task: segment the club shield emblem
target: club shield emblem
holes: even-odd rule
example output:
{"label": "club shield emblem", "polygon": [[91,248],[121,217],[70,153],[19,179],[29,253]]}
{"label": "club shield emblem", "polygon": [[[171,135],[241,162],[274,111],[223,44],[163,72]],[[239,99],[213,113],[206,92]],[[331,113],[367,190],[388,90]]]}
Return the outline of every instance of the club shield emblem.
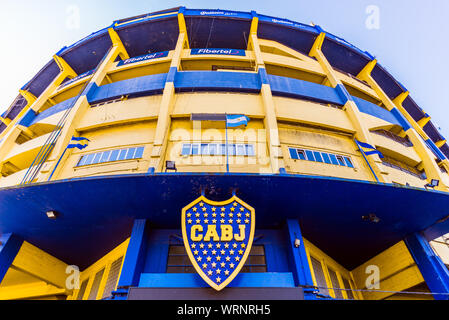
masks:
{"label": "club shield emblem", "polygon": [[234,279],[244,265],[251,250],[255,229],[255,212],[253,208],[235,196],[224,202],[214,202],[202,196],[182,209],[182,231],[185,248],[192,264],[204,281],[217,291],[222,290]]}

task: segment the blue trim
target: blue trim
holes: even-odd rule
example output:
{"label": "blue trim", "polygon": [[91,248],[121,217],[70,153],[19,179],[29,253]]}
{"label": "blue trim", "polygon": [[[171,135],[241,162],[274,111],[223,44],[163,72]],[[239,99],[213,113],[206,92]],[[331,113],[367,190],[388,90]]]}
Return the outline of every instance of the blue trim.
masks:
{"label": "blue trim", "polygon": [[89,83],[81,94],[81,96],[85,95],[88,101],[92,100],[92,99],[97,91],[98,87],[99,88],[97,84],[94,82],[90,82],[92,83]]}
{"label": "blue trim", "polygon": [[[407,121],[397,109],[393,109],[391,112],[379,106],[365,100],[356,97],[346,96],[344,87],[333,88],[301,80],[267,74],[264,68],[259,69],[259,74],[252,73],[205,71],[177,71],[175,67],[172,67],[169,74],[155,74],[116,82],[98,87],[93,83],[88,86],[83,93],[87,95],[89,103],[93,104],[127,95],[137,96],[157,94],[162,94],[166,82],[173,81],[176,89],[180,91],[186,90],[193,91],[225,91],[248,92],[260,92],[262,83],[270,84],[273,95],[290,97],[323,103],[329,103],[342,106],[349,100],[353,100],[357,105],[360,111],[384,120],[390,123],[402,126],[406,131],[410,126]],[[47,117],[71,107],[73,97],[44,111],[36,116],[31,125]]]}
{"label": "blue trim", "polygon": [[114,21],[114,22],[111,27],[115,30],[121,29],[128,26],[145,22],[153,20],[161,20],[169,18],[177,17],[178,15],[178,11],[174,11],[172,12],[166,12],[166,15],[162,16],[158,16],[155,14],[149,14],[147,17],[135,20],[131,20],[130,22],[124,22]]}
{"label": "blue trim", "polygon": [[336,89],[327,86],[321,85],[306,81],[273,75],[268,75],[268,79],[273,93],[275,95],[299,98],[305,98],[314,101],[339,105],[344,105],[345,102],[338,93]]}
{"label": "blue trim", "polygon": [[[294,280],[295,286],[305,286],[310,288],[304,288],[304,294],[306,299],[313,300],[315,299],[314,290],[312,287],[314,286],[310,269],[305,248],[305,246],[298,220],[294,219],[287,219],[285,229],[286,229],[287,243],[288,257],[290,269],[292,271]],[[296,238],[300,240],[300,244],[298,248],[294,246]]]}
{"label": "blue trim", "polygon": [[316,34],[318,34],[317,29],[313,26],[312,26],[305,24],[292,21],[287,19],[283,19],[275,17],[264,15],[258,14],[259,20],[259,22],[265,22],[278,25],[283,25],[281,26],[297,29],[311,33]]}
{"label": "blue trim", "polygon": [[147,241],[149,230],[147,219],[139,219],[135,220],[126,254],[118,285],[119,288],[127,288],[131,286],[137,286],[139,281],[140,275],[144,268],[146,255]]}
{"label": "blue trim", "polygon": [[[146,287],[183,288],[210,287],[197,273],[188,274],[166,273],[142,273],[140,278],[139,287]],[[288,272],[273,272],[271,273],[239,273],[236,277],[228,286],[229,287],[294,287],[294,282],[292,273]]]}
{"label": "blue trim", "polygon": [[431,139],[430,139],[425,140],[425,141],[427,145],[434,154],[439,160],[443,160],[447,158],[446,157],[441,151],[435,144]]}
{"label": "blue trim", "polygon": [[88,99],[91,104],[97,103],[121,97],[123,95],[149,95],[157,93],[158,94],[162,93],[166,82],[167,74],[156,74],[137,78],[125,80],[101,86],[90,95]]}
{"label": "blue trim", "polygon": [[[434,252],[430,245],[421,234],[414,234],[405,238],[405,242],[425,281],[431,292],[440,293],[449,293],[449,271],[448,269],[441,260]],[[449,295],[439,295],[435,294],[434,297],[437,300],[449,300]]]}
{"label": "blue trim", "polygon": [[394,113],[387,110],[375,104],[357,97],[353,97],[354,101],[361,112],[368,114],[386,121],[393,124],[404,127],[403,126],[407,123],[406,122],[402,123],[398,120],[398,118]]}
{"label": "blue trim", "polygon": [[392,113],[402,127],[404,131],[410,130],[411,126],[408,121],[397,108],[393,108],[390,112]]}
{"label": "blue trim", "polygon": [[323,33],[327,33],[318,25],[316,25],[314,26],[316,30],[319,34]]}
{"label": "blue trim", "polygon": [[29,127],[33,122],[36,118],[37,115],[36,114],[34,110],[30,108],[20,120],[18,124],[27,127]]}
{"label": "blue trim", "polygon": [[259,67],[258,73],[261,80],[261,83],[264,84],[269,84],[269,81],[267,72],[265,68],[261,67],[260,69]]}
{"label": "blue trim", "polygon": [[5,234],[0,237],[0,285],[3,280],[8,270],[12,264],[20,249],[24,240],[13,234]]}
{"label": "blue trim", "polygon": [[30,124],[30,126],[35,124],[55,114],[66,110],[71,107],[72,107],[72,105],[76,99],[76,97],[74,97],[55,105],[54,106],[43,111],[37,115],[36,116]]}
{"label": "blue trim", "polygon": [[175,85],[176,89],[181,90],[185,89],[192,90],[196,89],[203,90],[220,90],[246,92],[259,92],[261,87],[259,76],[254,73],[232,72],[204,71],[184,71],[178,73],[175,80]]}
{"label": "blue trim", "polygon": [[177,67],[170,67],[169,73],[168,73],[166,78],[166,82],[175,82],[176,74],[177,76],[178,71]]}
{"label": "blue trim", "polygon": [[244,19],[251,19],[252,17],[251,13],[246,12],[234,11],[227,10],[213,9],[215,10],[207,9],[185,9],[184,14],[186,17],[189,16],[193,16],[214,17],[239,18]]}
{"label": "blue trim", "polygon": [[340,97],[344,103],[345,105],[347,101],[355,101],[346,89],[343,84],[338,84],[335,89]]}

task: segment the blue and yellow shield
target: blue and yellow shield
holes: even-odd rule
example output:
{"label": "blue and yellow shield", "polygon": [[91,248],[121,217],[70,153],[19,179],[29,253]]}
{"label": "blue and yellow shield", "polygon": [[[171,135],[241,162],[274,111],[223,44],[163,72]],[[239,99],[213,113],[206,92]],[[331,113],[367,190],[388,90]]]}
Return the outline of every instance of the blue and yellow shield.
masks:
{"label": "blue and yellow shield", "polygon": [[236,276],[244,265],[251,250],[255,229],[255,210],[250,206],[235,196],[224,202],[214,202],[202,196],[182,209],[182,231],[185,248],[193,266],[201,277],[213,288],[218,291],[226,287]]}

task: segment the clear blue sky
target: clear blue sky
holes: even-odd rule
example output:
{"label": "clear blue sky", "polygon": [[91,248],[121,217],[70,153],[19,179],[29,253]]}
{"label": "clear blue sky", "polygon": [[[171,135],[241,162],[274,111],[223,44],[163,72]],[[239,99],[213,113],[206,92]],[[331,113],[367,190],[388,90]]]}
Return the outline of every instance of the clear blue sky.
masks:
{"label": "clear blue sky", "polygon": [[[445,78],[449,71],[449,64],[447,54],[449,47],[445,37],[449,32],[449,1],[445,0],[338,0],[310,0],[306,1],[278,0],[274,1],[262,0],[235,0],[219,1],[187,0],[183,2],[167,0],[162,1],[122,0],[20,0],[1,0],[0,19],[0,58],[1,70],[0,113],[8,107],[17,94],[19,89],[51,59],[52,55],[65,46],[73,43],[87,35],[111,24],[113,20],[183,5],[189,8],[204,8],[248,11],[255,10],[260,13],[307,23],[314,22],[330,32],[344,38],[361,49],[371,53],[403,84],[407,87],[418,104],[427,112],[445,137],[449,137],[449,90]],[[366,21],[369,16],[365,11],[370,4],[379,7],[379,29],[370,29],[366,28]],[[76,18],[76,10],[79,10],[79,24]]]}

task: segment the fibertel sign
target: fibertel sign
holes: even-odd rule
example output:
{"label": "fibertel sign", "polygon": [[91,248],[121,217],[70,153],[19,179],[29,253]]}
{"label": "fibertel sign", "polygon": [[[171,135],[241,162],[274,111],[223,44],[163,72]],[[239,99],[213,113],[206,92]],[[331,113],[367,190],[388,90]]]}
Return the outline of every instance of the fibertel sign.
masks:
{"label": "fibertel sign", "polygon": [[185,248],[193,266],[206,283],[216,290],[219,291],[226,287],[237,275],[244,265],[251,250],[255,229],[255,210],[250,206],[235,196],[226,201],[220,202],[211,201],[202,196],[182,209],[182,231]]}

